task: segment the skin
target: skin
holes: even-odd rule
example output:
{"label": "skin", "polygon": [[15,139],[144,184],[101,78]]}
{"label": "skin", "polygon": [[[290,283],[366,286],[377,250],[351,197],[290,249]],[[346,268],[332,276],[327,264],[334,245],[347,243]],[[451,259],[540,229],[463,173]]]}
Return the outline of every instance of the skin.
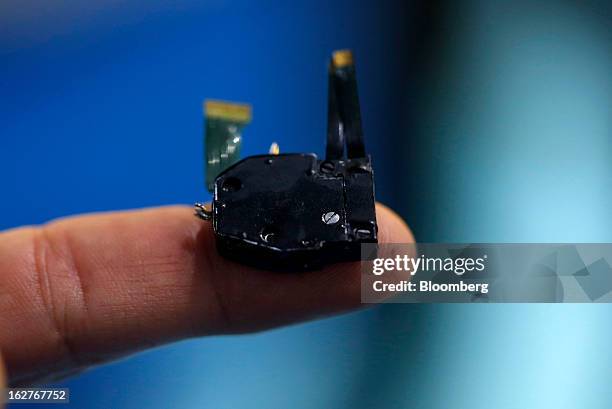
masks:
{"label": "skin", "polygon": [[[337,264],[318,271],[284,274],[253,269],[221,258],[216,252],[211,224],[194,218],[192,208],[174,206],[143,210],[80,216],[55,221],[40,227],[24,227],[0,233],[0,344],[10,385],[25,385],[53,380],[82,370],[88,367],[151,347],[191,337],[219,334],[252,332],[360,308],[360,262]],[[413,243],[413,237],[407,226],[394,212],[382,205],[377,206],[380,243]],[[0,383],[6,379],[0,364]]]}
{"label": "skin", "polygon": [[1,353],[0,354],[0,392],[6,385],[6,376]]}

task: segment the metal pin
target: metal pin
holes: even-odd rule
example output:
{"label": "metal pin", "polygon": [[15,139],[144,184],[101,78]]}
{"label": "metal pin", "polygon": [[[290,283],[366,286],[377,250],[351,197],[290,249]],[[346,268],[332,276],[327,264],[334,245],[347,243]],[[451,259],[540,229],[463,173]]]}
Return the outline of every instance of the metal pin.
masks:
{"label": "metal pin", "polygon": [[208,221],[212,219],[213,215],[212,208],[212,203],[208,202],[208,203],[201,204],[203,203],[196,203],[194,207],[195,211],[195,215],[203,220],[204,220]]}
{"label": "metal pin", "polygon": [[269,154],[274,155],[279,155],[280,151],[279,145],[275,142],[273,142],[270,147],[269,150]]}

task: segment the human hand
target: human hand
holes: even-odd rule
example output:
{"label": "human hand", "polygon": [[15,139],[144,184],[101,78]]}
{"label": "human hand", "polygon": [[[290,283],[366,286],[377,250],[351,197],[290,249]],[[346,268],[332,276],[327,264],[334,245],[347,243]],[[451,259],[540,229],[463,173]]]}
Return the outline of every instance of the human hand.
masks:
{"label": "human hand", "polygon": [[[73,217],[53,222],[41,227],[24,227],[0,233],[0,349],[4,358],[10,385],[22,385],[56,379],[142,349],[190,337],[214,334],[250,332],[350,310],[360,306],[360,262],[331,265],[319,271],[289,274],[257,270],[226,260],[217,254],[211,225],[194,218],[190,208],[175,206],[144,210]],[[379,204],[377,210],[380,243],[410,243],[414,241],[410,230],[394,212]],[[0,387],[3,376],[0,364]]]}

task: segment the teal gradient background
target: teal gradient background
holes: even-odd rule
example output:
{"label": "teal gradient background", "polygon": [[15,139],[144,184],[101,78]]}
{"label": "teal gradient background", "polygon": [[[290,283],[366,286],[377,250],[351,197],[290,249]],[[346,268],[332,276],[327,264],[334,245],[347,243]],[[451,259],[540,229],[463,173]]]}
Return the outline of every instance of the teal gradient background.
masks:
{"label": "teal gradient background", "polygon": [[[420,242],[611,242],[612,166],[611,160],[612,52],[612,7],[601,1],[518,1],[400,2],[382,1],[209,2],[111,1],[36,3],[10,0],[0,4],[0,169],[3,185],[0,203],[0,228],[39,223],[68,214],[199,201],[208,198],[203,185],[201,101],[209,97],[248,101],[254,105],[254,121],[245,131],[244,155],[265,152],[273,140],[285,151],[323,153],[326,106],[325,61],[332,49],[350,47],[356,52],[367,148],[374,156],[378,199],[397,209],[406,218]],[[61,384],[70,388],[73,408],[251,408],[609,408],[612,402],[607,386],[612,374],[612,359],[606,347],[612,334],[609,305],[387,305],[334,318],[252,335],[188,340],[89,371]]]}

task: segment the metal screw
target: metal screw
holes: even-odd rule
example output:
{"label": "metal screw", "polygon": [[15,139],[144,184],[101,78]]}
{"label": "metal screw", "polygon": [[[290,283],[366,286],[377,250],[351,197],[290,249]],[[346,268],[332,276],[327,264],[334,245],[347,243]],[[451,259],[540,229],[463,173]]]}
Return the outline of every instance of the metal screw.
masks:
{"label": "metal screw", "polygon": [[333,212],[328,212],[323,214],[322,216],[322,220],[325,224],[329,225],[337,223],[340,219],[340,217],[338,213],[331,211]]}
{"label": "metal screw", "polygon": [[335,169],[335,165],[334,163],[329,161],[324,161],[326,162],[321,163],[320,168],[322,172],[327,173],[332,173]]}
{"label": "metal screw", "polygon": [[371,233],[371,231],[367,229],[356,229],[355,232],[355,236],[359,239],[370,237]]}

